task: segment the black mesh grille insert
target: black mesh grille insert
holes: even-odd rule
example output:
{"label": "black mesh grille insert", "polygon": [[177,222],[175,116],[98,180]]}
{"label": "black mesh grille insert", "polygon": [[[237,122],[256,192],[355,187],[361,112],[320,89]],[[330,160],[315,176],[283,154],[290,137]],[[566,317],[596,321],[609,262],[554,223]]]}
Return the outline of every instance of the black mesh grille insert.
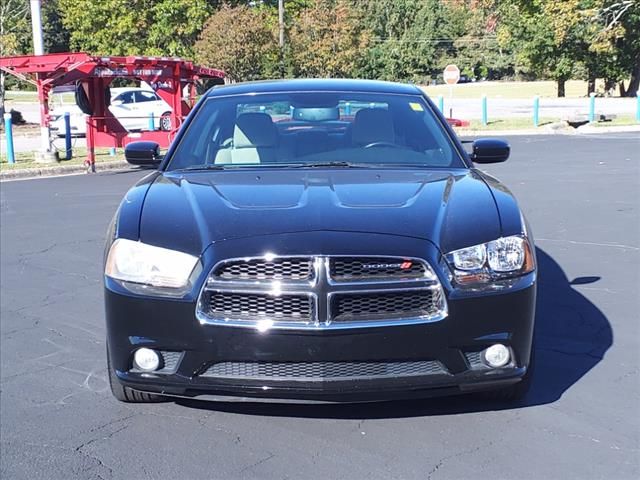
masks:
{"label": "black mesh grille insert", "polygon": [[246,319],[250,320],[263,319],[273,319],[293,321],[311,321],[313,308],[311,298],[304,295],[293,295],[273,296],[265,294],[251,293],[209,292],[209,301],[210,315],[216,318],[225,319]]}
{"label": "black mesh grille insert", "polygon": [[437,313],[436,294],[433,290],[420,290],[416,291],[410,291],[383,293],[349,294],[337,295],[332,302],[332,313],[335,321],[348,320],[363,320],[381,318],[407,318],[428,316]]}
{"label": "black mesh grille insert", "polygon": [[175,371],[178,363],[182,355],[182,352],[174,351],[160,351],[161,355],[163,359],[163,370],[171,371]]}
{"label": "black mesh grille insert", "polygon": [[490,368],[483,362],[482,357],[482,352],[465,352],[464,354],[466,358],[470,368],[475,369],[483,369]]}
{"label": "black mesh grille insert", "polygon": [[313,380],[342,379],[358,377],[395,377],[444,374],[448,373],[438,361],[408,361],[406,362],[222,362],[211,365],[201,376],[206,377],[228,378],[283,379],[306,379]]}
{"label": "black mesh grille insert", "polygon": [[311,279],[313,274],[312,262],[310,258],[282,258],[269,261],[262,259],[253,259],[229,262],[219,266],[214,273],[214,277],[224,280],[286,280],[298,281]]}
{"label": "black mesh grille insert", "polygon": [[425,276],[425,266],[421,263],[411,260],[406,260],[395,258],[357,257],[339,257],[331,259],[330,265],[330,275],[335,281],[382,280],[387,279],[391,280],[402,279],[420,278]]}

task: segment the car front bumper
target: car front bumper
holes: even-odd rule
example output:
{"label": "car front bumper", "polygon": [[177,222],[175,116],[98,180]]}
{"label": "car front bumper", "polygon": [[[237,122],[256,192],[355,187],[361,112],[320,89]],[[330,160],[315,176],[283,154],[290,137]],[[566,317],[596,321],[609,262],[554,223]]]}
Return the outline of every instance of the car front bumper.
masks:
{"label": "car front bumper", "polygon": [[[534,272],[515,280],[503,291],[479,292],[447,292],[448,316],[440,321],[415,325],[374,327],[327,331],[275,330],[264,332],[247,328],[200,324],[195,315],[196,301],[143,298],[127,293],[114,281],[107,279],[105,293],[109,349],[115,373],[122,384],[140,391],[185,397],[248,397],[262,399],[282,399],[356,402],[445,395],[495,388],[518,382],[529,368],[534,320],[536,282]],[[260,364],[298,366],[318,365],[322,373],[324,366],[353,362],[393,364],[433,361],[442,368],[425,374],[416,373],[378,376],[366,374],[341,378],[322,376],[306,377],[226,375],[220,377],[204,375],[209,365],[222,362],[235,365]],[[174,368],[166,373],[144,373],[131,368],[134,350],[143,346],[174,354],[179,359]],[[512,360],[506,367],[492,369],[477,361],[482,350],[495,343],[501,343],[511,348]]]}

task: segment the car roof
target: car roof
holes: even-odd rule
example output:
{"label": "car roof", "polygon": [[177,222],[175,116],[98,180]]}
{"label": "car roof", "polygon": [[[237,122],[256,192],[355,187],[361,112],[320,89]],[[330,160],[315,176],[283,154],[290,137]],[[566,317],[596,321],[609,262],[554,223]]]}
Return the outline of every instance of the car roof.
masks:
{"label": "car roof", "polygon": [[347,91],[371,93],[402,94],[414,95],[423,93],[417,86],[410,84],[372,80],[348,79],[290,79],[288,80],[269,80],[239,83],[216,86],[209,90],[207,94],[208,97],[262,93],[328,91],[343,92]]}
{"label": "car roof", "polygon": [[153,90],[148,88],[134,87],[111,87],[110,90],[112,94],[118,94],[123,93],[129,91],[146,91],[153,92]]}

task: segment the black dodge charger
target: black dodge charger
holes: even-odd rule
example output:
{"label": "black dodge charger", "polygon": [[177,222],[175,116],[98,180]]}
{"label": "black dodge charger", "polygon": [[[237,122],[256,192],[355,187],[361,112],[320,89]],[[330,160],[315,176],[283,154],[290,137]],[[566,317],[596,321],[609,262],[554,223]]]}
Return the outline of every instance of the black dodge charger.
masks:
{"label": "black dodge charger", "polygon": [[125,149],[129,163],[158,167],[127,192],[108,230],[104,271],[108,365],[112,392],[119,401],[150,402],[169,396],[218,399],[237,398],[358,402],[482,391],[497,399],[510,400],[525,395],[531,380],[536,277],[536,261],[532,235],[512,193],[495,179],[475,168],[474,163],[502,162],[509,156],[509,145],[499,140],[477,140],[468,154],[433,103],[416,86],[372,81],[338,80],[290,80],[239,84],[212,88],[196,105],[163,158],[153,142],[134,142]]}

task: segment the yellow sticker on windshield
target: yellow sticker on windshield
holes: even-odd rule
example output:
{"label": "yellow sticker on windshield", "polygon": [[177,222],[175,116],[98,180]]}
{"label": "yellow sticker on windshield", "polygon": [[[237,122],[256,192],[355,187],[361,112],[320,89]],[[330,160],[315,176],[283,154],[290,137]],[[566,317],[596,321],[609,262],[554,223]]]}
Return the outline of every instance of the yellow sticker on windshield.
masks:
{"label": "yellow sticker on windshield", "polygon": [[424,110],[422,105],[419,103],[414,102],[410,102],[409,104],[412,110],[420,112]]}

